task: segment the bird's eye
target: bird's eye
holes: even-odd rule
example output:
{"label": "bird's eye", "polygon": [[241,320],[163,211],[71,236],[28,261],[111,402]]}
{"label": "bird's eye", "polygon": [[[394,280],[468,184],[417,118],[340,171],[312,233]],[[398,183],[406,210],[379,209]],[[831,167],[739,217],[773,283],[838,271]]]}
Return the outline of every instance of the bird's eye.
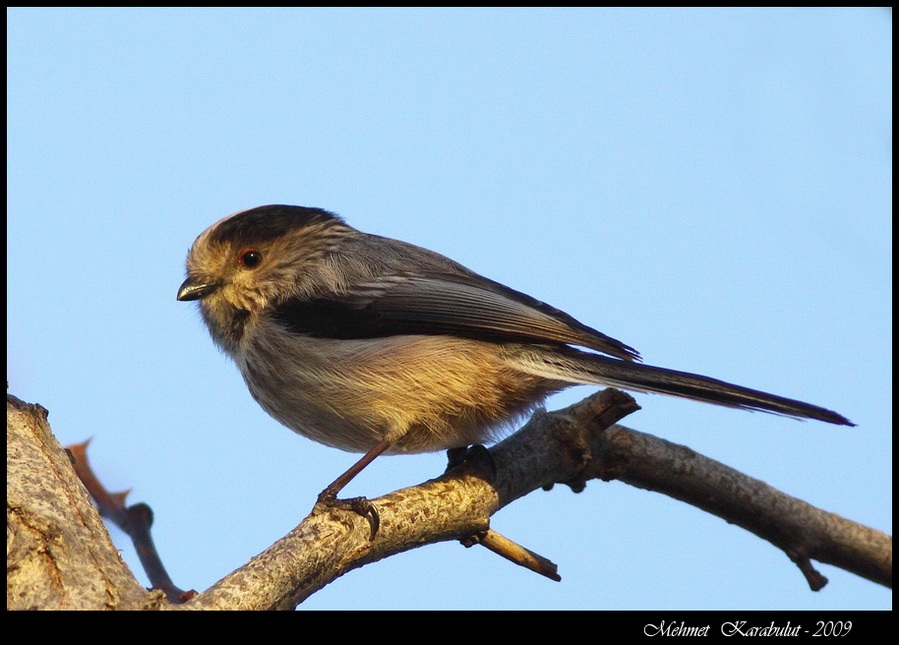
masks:
{"label": "bird's eye", "polygon": [[262,262],[262,253],[254,249],[248,249],[240,254],[238,260],[240,265],[248,269],[256,268]]}

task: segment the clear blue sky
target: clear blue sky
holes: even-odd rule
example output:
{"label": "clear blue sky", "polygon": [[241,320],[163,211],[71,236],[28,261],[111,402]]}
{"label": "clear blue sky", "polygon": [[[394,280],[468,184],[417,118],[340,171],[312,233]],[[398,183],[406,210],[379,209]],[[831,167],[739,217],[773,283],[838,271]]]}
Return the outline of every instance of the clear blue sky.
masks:
{"label": "clear blue sky", "polygon": [[[892,532],[892,22],[887,9],[677,10],[477,9],[7,9],[7,332],[9,392],[50,409],[51,426],[64,444],[92,437],[91,457],[103,481],[154,507],[156,542],[176,583],[201,591],[285,534],[306,515],[321,489],[356,458],[313,443],[276,424],[251,400],[235,367],[214,348],[193,306],[175,301],[186,251],[205,226],[231,212],[265,203],[291,203],[335,210],[358,228],[424,245],[552,304],[640,350],[648,363],[703,373],[834,408],[859,424],[847,429],[645,395],[628,424],[716,458],[810,503],[884,531]],[[563,581],[552,583],[481,550],[450,543],[419,549],[348,574],[307,601],[302,608],[892,608],[892,591],[821,564],[831,584],[814,594],[785,554],[742,530],[669,498],[616,483],[592,482],[580,496],[563,487],[532,495],[493,517],[494,529],[557,562]],[[374,497],[441,473],[444,454],[378,459],[346,492]],[[549,400],[549,409],[567,405],[593,390],[579,387]],[[132,568],[140,568],[125,536],[112,532]]]}

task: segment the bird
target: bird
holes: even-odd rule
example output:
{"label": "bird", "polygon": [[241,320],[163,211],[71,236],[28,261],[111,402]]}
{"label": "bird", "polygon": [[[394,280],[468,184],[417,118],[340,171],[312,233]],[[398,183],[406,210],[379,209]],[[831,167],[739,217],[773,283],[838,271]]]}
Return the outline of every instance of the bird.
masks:
{"label": "bird", "polygon": [[719,405],[847,426],[855,425],[841,414],[819,406],[699,375],[645,364],[635,349],[581,322],[557,308],[479,274],[442,255],[413,244],[356,230],[339,215],[320,208],[274,204],[236,212],[207,227],[194,241],[186,258],[186,277],[176,293],[179,301],[198,301],[200,314],[215,344],[235,362],[253,398],[273,419],[315,442],[364,455],[319,494],[317,504],[350,508],[369,519],[372,540],[378,531],[377,510],[363,497],[339,500],[339,492],[377,456],[461,449],[493,441],[513,422],[542,404],[546,397],[574,385],[610,386],[637,392],[663,394]]}

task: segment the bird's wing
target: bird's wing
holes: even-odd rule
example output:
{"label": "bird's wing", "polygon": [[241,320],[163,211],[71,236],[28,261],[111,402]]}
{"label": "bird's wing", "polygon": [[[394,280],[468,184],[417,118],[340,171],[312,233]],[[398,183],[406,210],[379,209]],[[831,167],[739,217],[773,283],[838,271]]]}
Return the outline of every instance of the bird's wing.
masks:
{"label": "bird's wing", "polygon": [[471,273],[434,271],[422,274],[380,276],[351,286],[342,291],[313,298],[296,298],[283,302],[275,311],[276,319],[295,332],[335,338],[370,338],[403,334],[454,335],[494,342],[536,342],[581,345],[628,361],[639,357],[634,349],[587,326],[561,311],[503,285]]}

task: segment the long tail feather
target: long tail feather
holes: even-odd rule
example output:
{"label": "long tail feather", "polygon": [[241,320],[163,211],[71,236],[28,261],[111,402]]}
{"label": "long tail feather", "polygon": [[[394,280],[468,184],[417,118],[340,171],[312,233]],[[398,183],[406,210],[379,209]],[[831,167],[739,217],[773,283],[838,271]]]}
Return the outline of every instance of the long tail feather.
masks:
{"label": "long tail feather", "polygon": [[762,411],[847,426],[856,425],[840,414],[819,406],[718,380],[710,377],[637,363],[623,361],[573,349],[561,356],[556,350],[551,361],[547,361],[545,354],[536,361],[528,363],[535,368],[535,372],[547,377],[576,383],[604,385],[639,391],[670,395],[730,407]]}

